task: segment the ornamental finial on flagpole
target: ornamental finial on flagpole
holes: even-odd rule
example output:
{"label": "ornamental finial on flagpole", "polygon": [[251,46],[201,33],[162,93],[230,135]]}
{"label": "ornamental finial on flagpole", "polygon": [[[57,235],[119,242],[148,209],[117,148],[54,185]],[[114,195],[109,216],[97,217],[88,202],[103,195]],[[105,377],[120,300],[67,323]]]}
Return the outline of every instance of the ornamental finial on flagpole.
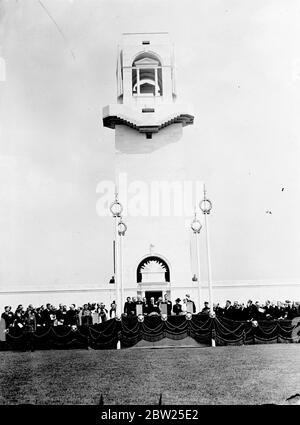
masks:
{"label": "ornamental finial on flagpole", "polygon": [[194,218],[191,224],[191,228],[195,234],[200,232],[202,228],[202,225],[200,221],[197,217],[196,207],[195,205],[194,212]]}
{"label": "ornamental finial on flagpole", "polygon": [[115,198],[111,205],[110,206],[110,210],[114,218],[115,217],[120,217],[123,211],[123,207],[121,203],[118,200],[118,195],[117,186],[115,183]]}
{"label": "ornamental finial on flagpole", "polygon": [[203,200],[199,203],[199,207],[203,213],[204,214],[210,214],[210,212],[212,208],[212,202],[208,199],[206,197],[206,188],[204,183],[203,185],[203,195],[204,193]]}

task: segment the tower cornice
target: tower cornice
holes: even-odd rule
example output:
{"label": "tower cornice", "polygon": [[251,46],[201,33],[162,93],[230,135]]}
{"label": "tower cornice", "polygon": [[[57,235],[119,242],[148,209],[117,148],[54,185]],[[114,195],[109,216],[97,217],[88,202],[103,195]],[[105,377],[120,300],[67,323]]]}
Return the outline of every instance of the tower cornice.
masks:
{"label": "tower cornice", "polygon": [[173,104],[150,108],[140,108],[139,110],[117,104],[115,105],[109,105],[103,108],[103,125],[114,130],[116,125],[125,125],[134,129],[142,133],[157,133],[163,128],[175,123],[180,123],[184,126],[193,124],[194,120],[192,109],[189,105],[173,105]]}

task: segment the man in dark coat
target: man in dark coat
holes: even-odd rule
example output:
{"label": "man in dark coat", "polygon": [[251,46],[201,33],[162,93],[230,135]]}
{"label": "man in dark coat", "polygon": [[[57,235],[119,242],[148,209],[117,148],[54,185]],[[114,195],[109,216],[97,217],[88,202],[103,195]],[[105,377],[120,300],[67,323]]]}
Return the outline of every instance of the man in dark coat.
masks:
{"label": "man in dark coat", "polygon": [[217,316],[223,316],[223,308],[221,307],[219,303],[217,303],[217,305],[215,307],[215,312]]}
{"label": "man in dark coat", "polygon": [[232,313],[233,308],[231,304],[231,301],[229,300],[227,300],[224,308],[222,314],[223,312],[223,317],[228,318],[226,319],[231,319],[232,321],[233,317],[233,311]]}
{"label": "man in dark coat", "polygon": [[47,326],[51,326],[52,322],[52,308],[50,303],[48,303],[47,302],[46,307],[42,312],[42,321],[43,325]]}
{"label": "man in dark coat", "polygon": [[59,308],[56,312],[56,316],[57,322],[59,325],[63,325],[65,321],[67,311],[66,311],[63,304],[59,304]]}
{"label": "man in dark coat", "polygon": [[144,315],[148,315],[149,311],[149,305],[146,297],[144,297],[143,300],[143,313]]}
{"label": "man in dark coat", "polygon": [[132,299],[130,311],[130,315],[132,316],[136,316],[136,303],[137,301],[135,297],[132,297]]}
{"label": "man in dark coat", "polygon": [[245,314],[246,320],[253,320],[257,318],[257,307],[253,304],[252,300],[248,300],[247,305],[245,309],[246,310]]}
{"label": "man in dark coat", "polygon": [[124,314],[127,315],[131,315],[132,305],[131,297],[127,297],[126,301],[124,305]]}
{"label": "man in dark coat", "polygon": [[266,311],[264,307],[257,301],[255,304],[257,311],[255,319],[258,320],[266,320]]}
{"label": "man in dark coat", "polygon": [[295,303],[293,303],[290,301],[286,301],[285,313],[285,317],[287,320],[291,320],[296,317],[298,316],[297,306],[296,308]]}
{"label": "man in dark coat", "polygon": [[238,301],[234,301],[234,303],[232,309],[231,316],[232,320],[240,321],[244,319],[243,318],[241,307]]}
{"label": "man in dark coat", "polygon": [[180,303],[181,301],[180,297],[179,299],[178,297],[175,301],[176,304],[174,304],[173,309],[173,313],[176,315],[180,315],[182,312],[182,307]]}
{"label": "man in dark coat", "polygon": [[285,312],[281,302],[279,301],[278,301],[276,306],[274,308],[274,319],[280,319],[284,318]]}
{"label": "man in dark coat", "polygon": [[203,314],[209,315],[210,313],[210,309],[209,304],[208,302],[204,302],[204,307],[201,311],[202,315]]}
{"label": "man in dark coat", "polygon": [[74,326],[78,324],[78,317],[75,304],[71,304],[70,308],[69,309],[66,314],[65,323],[63,324],[70,326]]}

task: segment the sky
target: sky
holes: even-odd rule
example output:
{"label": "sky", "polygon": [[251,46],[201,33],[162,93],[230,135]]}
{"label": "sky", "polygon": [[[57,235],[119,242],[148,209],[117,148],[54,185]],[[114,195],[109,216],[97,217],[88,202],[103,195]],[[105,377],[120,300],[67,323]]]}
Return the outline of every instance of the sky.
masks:
{"label": "sky", "polygon": [[269,280],[300,283],[300,242],[299,219],[300,193],[299,145],[300,127],[299,113],[300,99],[300,1],[269,0],[188,0],[184,2],[177,0],[29,0],[25,1],[1,0],[0,5],[0,148],[0,291],[9,289],[56,288],[106,285],[112,274],[111,248],[113,233],[111,218],[98,216],[96,210],[97,198],[96,187],[101,180],[112,179],[114,174],[114,132],[102,126],[102,106],[116,102],[116,70],[117,48],[123,32],[144,32],[167,31],[175,45],[177,98],[194,106],[195,124],[184,129],[186,146],[185,155],[186,172],[190,178],[205,181],[215,209],[210,218],[211,250],[214,279],[218,281]]}

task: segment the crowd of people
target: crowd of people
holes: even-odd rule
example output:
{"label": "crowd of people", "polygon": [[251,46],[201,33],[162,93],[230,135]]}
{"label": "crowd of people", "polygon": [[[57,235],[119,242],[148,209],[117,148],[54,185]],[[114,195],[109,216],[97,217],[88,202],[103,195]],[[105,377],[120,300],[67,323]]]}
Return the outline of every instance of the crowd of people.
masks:
{"label": "crowd of people", "polygon": [[[15,326],[31,330],[35,330],[37,326],[56,326],[63,325],[67,326],[90,325],[104,322],[110,318],[116,317],[116,304],[114,300],[110,305],[109,311],[103,303],[87,303],[82,306],[76,308],[76,304],[71,304],[68,309],[66,305],[60,304],[58,308],[49,303],[36,308],[30,304],[26,309],[20,304],[14,312],[11,306],[6,306],[1,316],[4,319],[6,328],[15,327]],[[204,307],[197,313],[209,315],[213,312],[216,316],[236,321],[271,320],[291,320],[295,317],[300,316],[300,302],[292,302],[288,300],[284,302],[272,302],[268,300],[264,303],[254,302],[250,299],[246,304],[228,300],[223,307],[218,304],[214,304],[212,312],[208,302],[204,302]],[[127,316],[150,315],[184,315],[188,313],[196,314],[196,306],[188,293],[182,301],[178,297],[173,304],[166,293],[164,297],[160,297],[157,301],[152,296],[149,300],[140,296],[127,298],[123,308],[122,314]]]}
{"label": "crowd of people", "polygon": [[[250,301],[249,299],[246,305],[237,301],[232,304],[230,300],[227,300],[225,305],[223,308],[218,304],[214,306],[214,311],[217,316],[224,317],[228,319],[240,321],[249,320],[291,320],[296,317],[300,316],[300,303],[287,300],[284,302],[276,301],[278,302],[272,302],[268,300],[264,303]],[[209,310],[208,304],[205,310]]]}
{"label": "crowd of people", "polygon": [[184,314],[188,312],[192,313],[196,313],[196,307],[194,301],[192,301],[189,294],[186,295],[181,304],[181,298],[176,298],[174,306],[172,303],[167,294],[165,294],[164,297],[159,297],[156,302],[154,297],[152,297],[148,301],[146,297],[137,296],[137,298],[133,297],[127,297],[124,307],[123,314],[130,316],[135,316],[140,314],[147,315],[157,315],[162,314],[173,315],[171,314],[177,315]]}
{"label": "crowd of people", "polygon": [[26,329],[35,330],[37,326],[56,326],[63,325],[67,326],[90,325],[103,322],[113,317],[116,310],[116,305],[113,300],[110,307],[110,311],[108,311],[103,303],[87,303],[77,308],[75,304],[71,304],[68,309],[66,305],[60,304],[58,308],[48,303],[37,308],[35,308],[31,303],[25,310],[23,305],[19,305],[14,312],[11,306],[5,306],[4,311],[0,317],[5,320],[6,328],[17,326],[21,328],[25,327]]}
{"label": "crowd of people", "polygon": [[[228,299],[223,307],[218,303],[213,305],[213,313],[218,316],[233,320],[241,321],[252,320],[280,320],[285,319],[290,320],[296,317],[300,316],[300,303],[287,300],[284,302],[272,302],[268,300],[264,303],[256,302],[249,300],[246,304],[235,301],[233,303]],[[160,297],[157,302],[152,297],[149,303],[146,298],[139,297],[135,298],[128,297],[124,307],[124,314],[131,315],[137,315],[137,309],[144,315],[149,315],[166,313],[168,315],[174,314],[177,315],[183,315],[188,312],[192,313],[196,313],[196,307],[194,301],[192,301],[189,294],[186,294],[182,301],[179,297],[175,301],[174,305],[165,294],[164,298]],[[210,315],[212,313],[208,302],[206,300],[202,309],[197,313]],[[140,304],[141,308],[136,307]]]}

